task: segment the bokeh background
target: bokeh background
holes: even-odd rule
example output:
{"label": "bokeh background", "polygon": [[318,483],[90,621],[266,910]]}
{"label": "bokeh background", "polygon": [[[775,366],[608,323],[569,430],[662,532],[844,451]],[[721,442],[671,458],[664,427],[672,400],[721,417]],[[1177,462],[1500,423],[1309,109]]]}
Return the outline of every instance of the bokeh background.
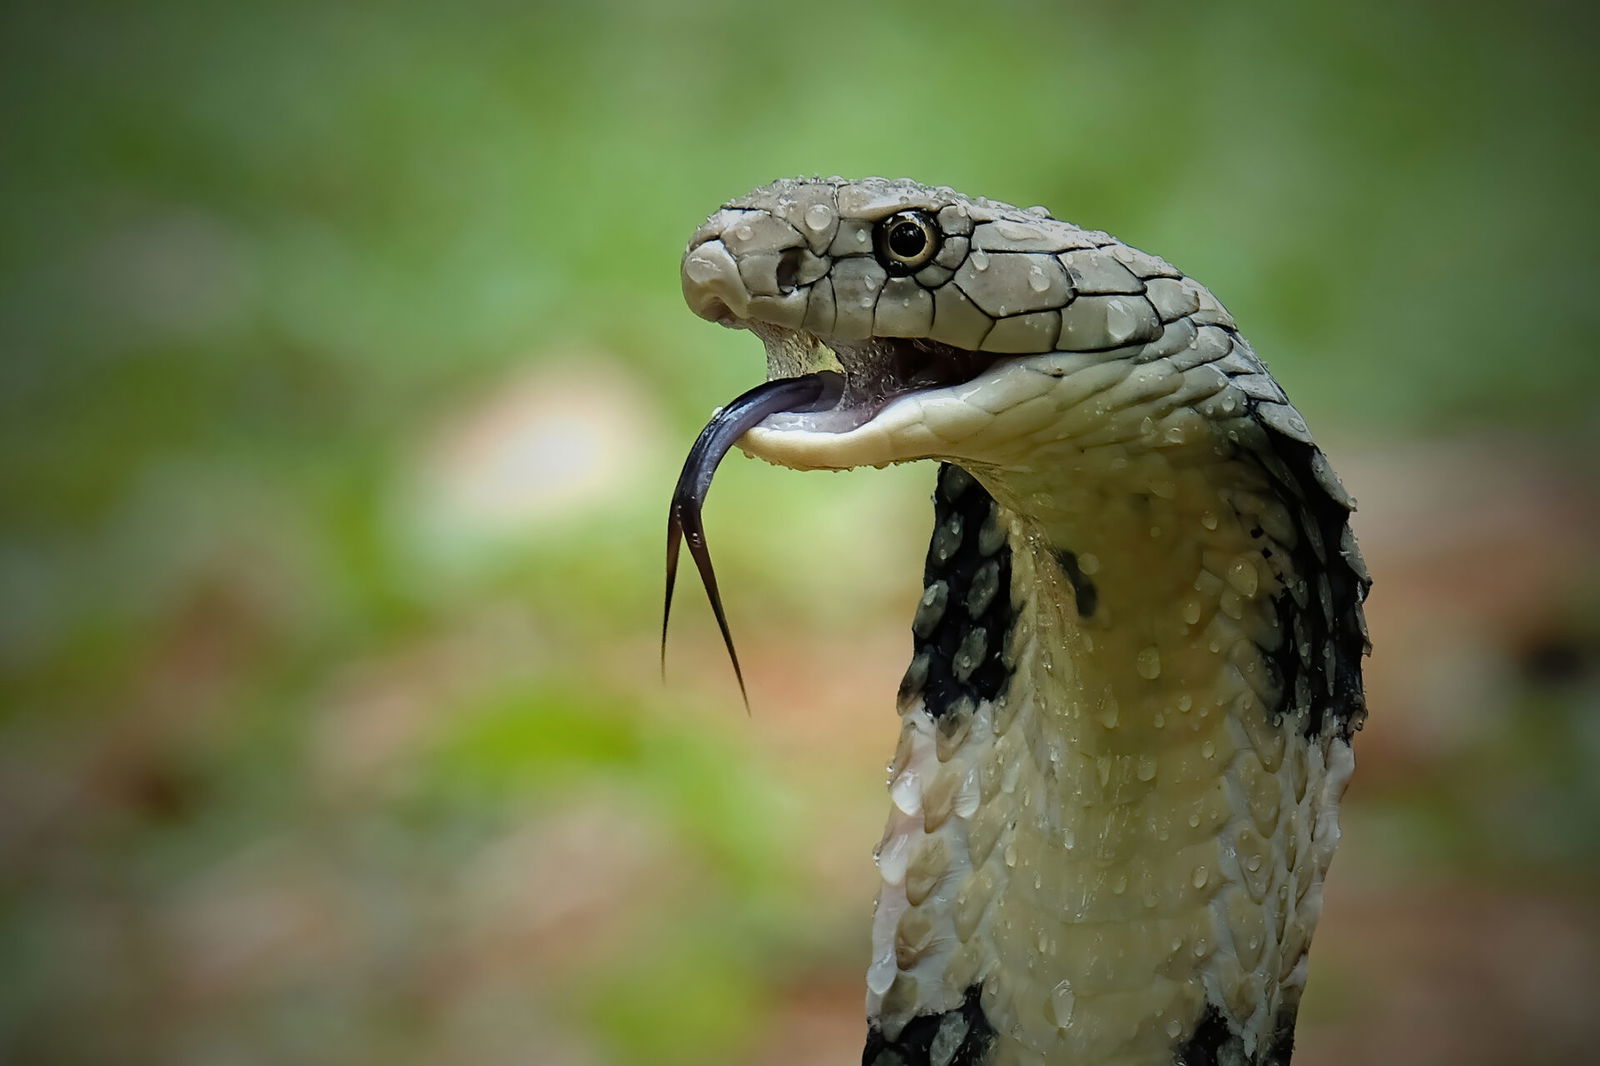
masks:
{"label": "bokeh background", "polygon": [[0,34],[0,1060],[22,1064],[838,1064],[858,1057],[874,844],[927,519],[930,469],[806,476],[730,459],[707,514],[755,705],[746,718],[697,589],[683,596],[665,685],[655,665],[665,501],[682,454],[711,409],[761,377],[758,346],[692,318],[677,294],[681,242],[719,201],[783,174],[907,175],[1054,211],[1171,258],[1221,295],[1308,416],[1363,505],[1357,525],[1373,570],[1371,705],[1301,1025],[1300,1063],[1574,1063],[1591,1054],[1600,971],[1600,468],[1594,26],[1579,4],[868,3],[236,3],[6,4]]}

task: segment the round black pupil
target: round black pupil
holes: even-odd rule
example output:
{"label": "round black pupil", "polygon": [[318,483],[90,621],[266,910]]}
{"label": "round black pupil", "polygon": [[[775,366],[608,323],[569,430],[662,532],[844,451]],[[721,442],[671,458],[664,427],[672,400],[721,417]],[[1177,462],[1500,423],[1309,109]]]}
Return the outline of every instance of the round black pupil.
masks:
{"label": "round black pupil", "polygon": [[926,245],[926,236],[920,226],[911,221],[902,221],[893,225],[889,231],[888,244],[891,251],[901,258],[913,258],[921,253]]}

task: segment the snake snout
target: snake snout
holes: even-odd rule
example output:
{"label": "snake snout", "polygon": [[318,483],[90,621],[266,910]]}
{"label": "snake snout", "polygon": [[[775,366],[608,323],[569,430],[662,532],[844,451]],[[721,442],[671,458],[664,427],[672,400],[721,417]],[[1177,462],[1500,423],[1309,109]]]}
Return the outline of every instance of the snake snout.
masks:
{"label": "snake snout", "polygon": [[681,271],[682,288],[685,300],[696,315],[724,325],[735,326],[748,313],[750,296],[740,275],[737,263],[721,240],[709,239],[690,247],[684,258]]}

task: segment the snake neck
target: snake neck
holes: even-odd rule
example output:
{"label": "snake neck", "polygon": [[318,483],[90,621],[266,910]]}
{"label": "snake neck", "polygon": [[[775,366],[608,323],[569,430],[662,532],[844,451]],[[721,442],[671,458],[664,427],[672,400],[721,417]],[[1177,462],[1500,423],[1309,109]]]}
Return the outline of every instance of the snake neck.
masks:
{"label": "snake neck", "polygon": [[1215,447],[1168,439],[1162,449],[1076,449],[1022,470],[940,468],[924,592],[913,626],[915,653],[900,692],[902,735],[891,770],[893,809],[878,858],[884,881],[875,918],[866,1062],[1039,1063],[1075,1061],[1146,1066],[1207,1062],[1286,1063],[1324,878],[1338,835],[1337,804],[1352,766],[1348,738],[1361,704],[1340,666],[1354,644],[1331,636],[1353,607],[1332,602],[1325,539],[1338,536],[1345,512],[1321,511],[1280,454],[1268,465],[1218,461]]}

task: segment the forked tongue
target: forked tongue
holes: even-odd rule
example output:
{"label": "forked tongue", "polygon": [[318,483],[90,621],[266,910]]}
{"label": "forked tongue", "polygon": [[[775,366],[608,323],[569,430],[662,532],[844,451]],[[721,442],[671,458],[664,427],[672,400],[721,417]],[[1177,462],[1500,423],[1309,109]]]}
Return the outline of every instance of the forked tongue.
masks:
{"label": "forked tongue", "polygon": [[721,599],[702,524],[702,508],[717,467],[738,439],[769,415],[782,412],[813,411],[834,407],[842,394],[845,379],[838,372],[824,371],[799,377],[771,380],[752,388],[719,410],[702,430],[690,450],[671,499],[667,527],[665,596],[662,633],[662,667],[665,671],[666,642],[680,546],[685,541],[697,567],[726,648],[748,713],[748,696]]}

